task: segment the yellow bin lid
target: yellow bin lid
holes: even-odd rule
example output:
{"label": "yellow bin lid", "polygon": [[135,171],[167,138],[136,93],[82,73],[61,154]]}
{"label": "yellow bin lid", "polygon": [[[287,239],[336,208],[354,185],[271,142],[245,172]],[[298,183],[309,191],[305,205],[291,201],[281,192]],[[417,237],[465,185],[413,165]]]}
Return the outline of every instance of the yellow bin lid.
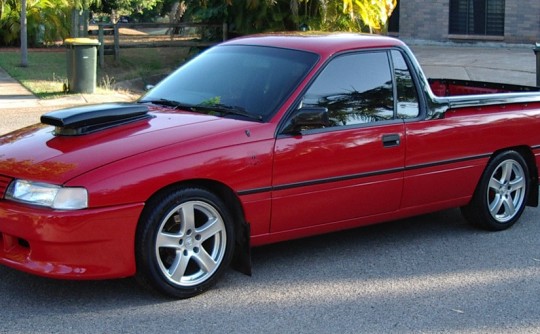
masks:
{"label": "yellow bin lid", "polygon": [[89,38],[68,38],[64,40],[64,44],[68,45],[84,45],[99,46],[100,44],[100,42],[98,40]]}

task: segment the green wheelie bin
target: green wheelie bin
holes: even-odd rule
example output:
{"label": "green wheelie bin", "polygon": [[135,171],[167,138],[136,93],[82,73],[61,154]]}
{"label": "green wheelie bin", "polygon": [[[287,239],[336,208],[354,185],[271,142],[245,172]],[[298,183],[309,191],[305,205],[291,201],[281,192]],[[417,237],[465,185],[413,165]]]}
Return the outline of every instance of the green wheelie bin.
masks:
{"label": "green wheelie bin", "polygon": [[96,86],[97,58],[97,49],[100,44],[98,40],[87,38],[70,38],[63,41],[66,47],[67,63],[67,73],[68,83],[65,89],[71,93],[94,93]]}

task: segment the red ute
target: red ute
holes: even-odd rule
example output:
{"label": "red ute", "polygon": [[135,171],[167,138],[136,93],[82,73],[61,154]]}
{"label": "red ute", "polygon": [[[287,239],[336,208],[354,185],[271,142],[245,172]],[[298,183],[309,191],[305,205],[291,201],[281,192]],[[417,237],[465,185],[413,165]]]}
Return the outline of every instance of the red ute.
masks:
{"label": "red ute", "polygon": [[[0,137],[0,263],[27,272],[50,277],[76,279],[102,279],[135,275],[142,283],[179,298],[191,297],[211,287],[230,263],[249,274],[249,247],[370,224],[459,206],[468,220],[486,229],[501,230],[515,224],[526,206],[538,204],[538,168],[540,160],[540,94],[530,87],[437,80],[431,82],[440,96],[435,95],[410,51],[402,42],[391,38],[356,35],[264,35],[233,40],[210,49],[175,71],[136,103],[98,105],[60,110],[42,116],[42,123]],[[457,96],[452,92],[468,92]]]}

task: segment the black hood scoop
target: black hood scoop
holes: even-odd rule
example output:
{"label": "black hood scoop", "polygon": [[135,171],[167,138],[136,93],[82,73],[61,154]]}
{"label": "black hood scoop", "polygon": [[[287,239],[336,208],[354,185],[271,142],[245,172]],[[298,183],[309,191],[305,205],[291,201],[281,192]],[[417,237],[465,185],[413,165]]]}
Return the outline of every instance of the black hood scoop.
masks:
{"label": "black hood scoop", "polygon": [[59,110],[48,113],[41,116],[41,123],[49,125],[55,126],[55,134],[62,136],[74,136],[83,135],[137,121],[150,118],[147,106],[135,103],[111,103],[76,107]]}

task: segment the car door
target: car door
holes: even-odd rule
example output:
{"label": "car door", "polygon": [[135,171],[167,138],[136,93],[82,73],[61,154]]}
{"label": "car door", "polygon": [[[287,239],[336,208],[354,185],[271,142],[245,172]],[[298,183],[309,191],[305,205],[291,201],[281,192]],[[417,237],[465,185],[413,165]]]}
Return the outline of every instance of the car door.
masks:
{"label": "car door", "polygon": [[402,189],[405,143],[403,120],[396,117],[396,108],[393,76],[391,71],[389,51],[379,51],[349,53],[337,56],[328,63],[309,87],[289,117],[289,123],[303,108],[317,108],[328,113],[328,124],[308,126],[292,133],[282,130],[276,141],[274,160],[271,233],[306,228],[326,224],[355,225],[358,218],[388,213],[399,209]]}
{"label": "car door", "polygon": [[[440,119],[428,119],[418,118],[421,101],[414,82],[413,71],[409,70],[410,66],[400,52],[393,50],[392,55],[398,91],[398,118],[406,119],[406,130],[407,144],[401,209],[408,212],[414,214],[436,209],[462,205],[468,201],[476,186],[488,158],[484,154],[488,149],[483,148],[483,143],[489,142],[476,127],[483,123],[472,114],[463,124],[463,118],[456,118],[450,115]],[[506,120],[502,114],[500,122]],[[463,130],[466,124],[468,131]],[[496,131],[490,128],[490,132]]]}

